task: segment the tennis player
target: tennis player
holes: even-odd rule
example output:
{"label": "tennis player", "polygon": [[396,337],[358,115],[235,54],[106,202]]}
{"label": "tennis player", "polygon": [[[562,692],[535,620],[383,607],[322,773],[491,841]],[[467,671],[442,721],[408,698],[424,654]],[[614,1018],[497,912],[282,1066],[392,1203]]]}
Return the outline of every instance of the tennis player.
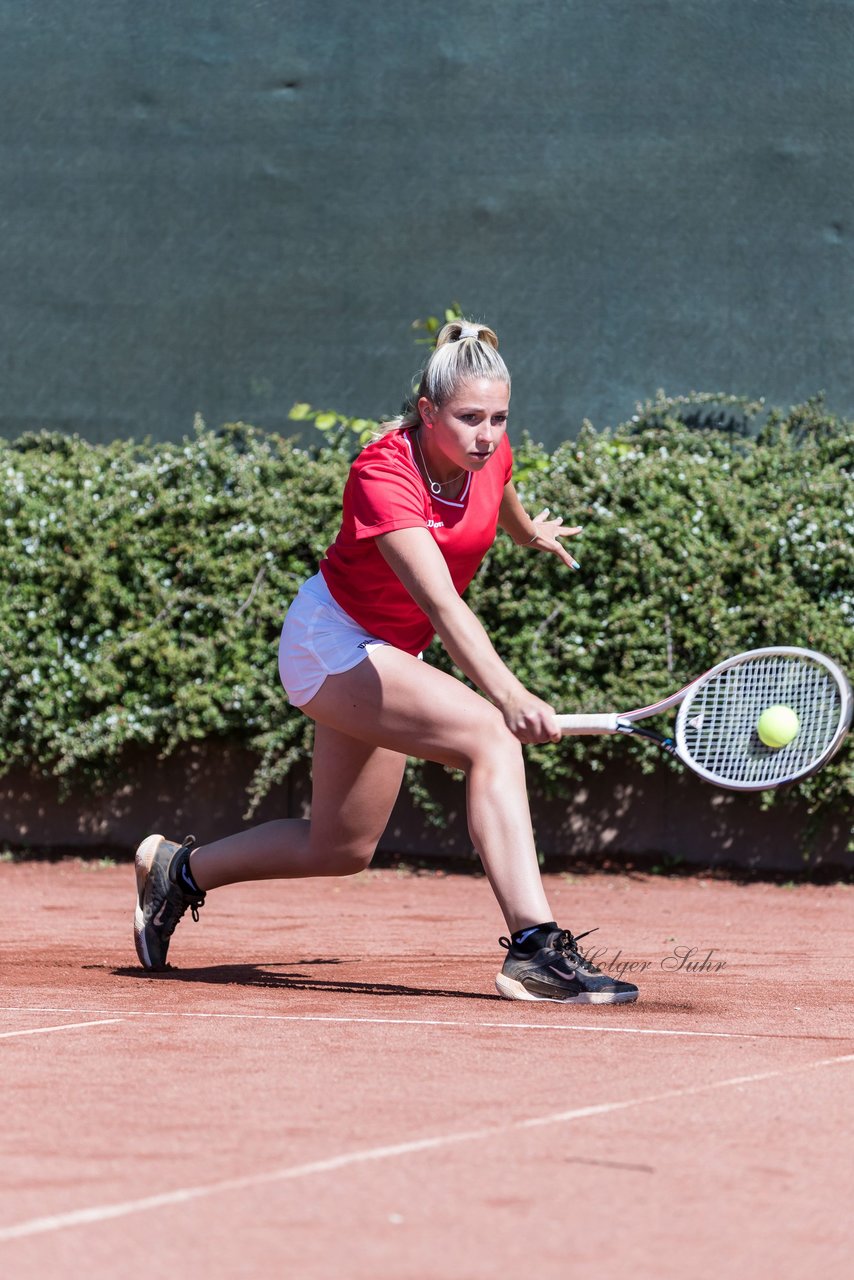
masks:
{"label": "tennis player", "polygon": [[[501,526],[520,547],[556,556],[571,568],[579,567],[559,539],[581,532],[543,511],[534,520],[524,511],[514,489],[507,427],[511,379],[491,328],[457,321],[442,328],[407,413],[392,422],[354,460],[344,492],[341,527],[315,575],[304,583],[284,618],[278,667],[288,699],[315,722],[311,819],[277,819],[202,846],[150,834],[136,852],[137,899],[134,927],[137,954],[145,969],[164,969],[171,935],[188,908],[195,920],[208,892],[224,884],[261,879],[348,875],[369,865],[398,795],[407,755],[459,768],[466,776],[469,831],[511,935],[499,940],[507,953],[495,985],[506,999],[618,1004],[638,998],[635,985],[613,979],[585,960],[572,933],[555,923],[540,877],[529,810],[522,745],[560,740],[554,709],[514,678],[462,596]],[[485,696],[419,659],[436,633],[453,661]]]}

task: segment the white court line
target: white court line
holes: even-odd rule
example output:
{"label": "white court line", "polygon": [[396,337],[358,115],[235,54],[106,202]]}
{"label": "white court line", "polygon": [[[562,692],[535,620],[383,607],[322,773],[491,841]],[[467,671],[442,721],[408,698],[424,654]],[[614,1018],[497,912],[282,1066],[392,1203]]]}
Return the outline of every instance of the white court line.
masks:
{"label": "white court line", "polygon": [[240,1191],[372,1162],[380,1161],[463,1143],[505,1136],[525,1129],[564,1123],[653,1103],[687,1097],[713,1090],[780,1078],[803,1071],[854,1062],[854,1053],[780,1070],[764,1072],[621,1101],[595,1105],[515,1122],[509,1125],[464,1131],[347,1153],[322,1160],[198,1186],[180,1188],[153,1196],[32,1219],[0,1229],[0,1243],[29,1236],[40,1235],[72,1227],[102,1222],[150,1210],[194,1201],[223,1193]]}
{"label": "white court line", "polygon": [[104,1025],[121,1022],[123,1018],[107,1018],[95,1021],[91,1021],[67,1024],[60,1024],[55,1026],[34,1028],[0,1032],[0,1038],[9,1038],[18,1036],[42,1034],[70,1029]]}
{"label": "white court line", "polygon": [[[700,1038],[814,1040],[851,1042],[854,1035],[824,1036],[797,1033],[706,1031],[687,1029],[669,1029],[565,1023],[542,1023],[423,1019],[413,1018],[347,1016],[302,1014],[296,1015],[222,1012],[218,1011],[131,1010],[121,1007],[123,1018],[168,1018],[246,1020],[258,1020],[276,1022],[308,1022],[357,1024],[403,1025],[460,1028],[468,1030],[495,1029],[558,1032],[575,1032]],[[46,1006],[3,1007],[0,1012],[33,1013],[113,1013],[119,1010],[67,1008]]]}

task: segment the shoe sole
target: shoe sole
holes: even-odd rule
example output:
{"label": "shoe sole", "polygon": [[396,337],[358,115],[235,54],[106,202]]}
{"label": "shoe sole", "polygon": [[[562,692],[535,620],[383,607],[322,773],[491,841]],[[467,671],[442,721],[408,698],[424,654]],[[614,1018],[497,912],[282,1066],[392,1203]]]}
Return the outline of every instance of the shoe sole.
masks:
{"label": "shoe sole", "polygon": [[147,949],[145,937],[144,897],[147,880],[158,848],[164,837],[157,833],[146,838],[136,850],[135,863],[137,894],[137,902],[134,914],[134,939],[137,956],[145,969],[154,970],[160,967],[154,964]]}
{"label": "shoe sole", "polygon": [[498,992],[505,1000],[540,1001],[558,1003],[605,1004],[630,1003],[636,1001],[639,992],[584,992],[574,996],[560,996],[550,997],[532,994],[519,982],[499,973],[496,978],[495,983]]}

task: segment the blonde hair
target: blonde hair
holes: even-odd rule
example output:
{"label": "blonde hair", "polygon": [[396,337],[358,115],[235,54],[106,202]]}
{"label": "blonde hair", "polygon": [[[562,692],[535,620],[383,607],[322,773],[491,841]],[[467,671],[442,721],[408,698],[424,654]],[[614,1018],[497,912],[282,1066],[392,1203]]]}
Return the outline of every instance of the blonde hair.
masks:
{"label": "blonde hair", "polygon": [[511,380],[506,364],[498,351],[498,339],[496,333],[487,326],[463,319],[447,323],[437,335],[435,346],[401,415],[381,424],[377,437],[417,425],[422,421],[417,402],[424,397],[437,407],[450,400],[462,382],[475,379],[505,382],[509,388]]}

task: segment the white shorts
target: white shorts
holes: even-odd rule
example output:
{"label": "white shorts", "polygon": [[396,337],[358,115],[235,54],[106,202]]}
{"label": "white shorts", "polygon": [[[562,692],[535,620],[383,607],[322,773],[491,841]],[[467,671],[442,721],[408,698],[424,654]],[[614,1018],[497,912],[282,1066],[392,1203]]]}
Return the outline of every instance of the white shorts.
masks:
{"label": "white shorts", "polygon": [[364,659],[373,648],[389,644],[367,632],[345,612],[332,596],[322,575],[318,573],[303,584],[287,612],[281,634],[278,657],[279,674],[290,703],[299,707],[311,700],[319,690],[327,675],[338,674],[351,669]]}

